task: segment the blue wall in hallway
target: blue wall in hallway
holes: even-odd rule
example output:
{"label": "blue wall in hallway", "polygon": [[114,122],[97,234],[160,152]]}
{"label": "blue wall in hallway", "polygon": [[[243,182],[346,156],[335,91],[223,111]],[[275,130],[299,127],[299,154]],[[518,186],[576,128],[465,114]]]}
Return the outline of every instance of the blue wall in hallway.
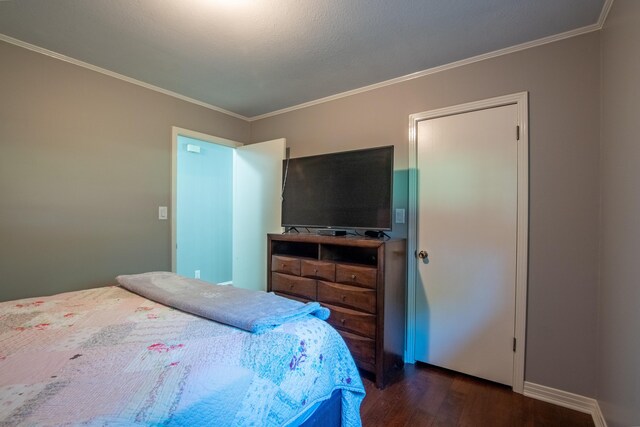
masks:
{"label": "blue wall in hallway", "polygon": [[[178,248],[176,269],[178,274],[193,278],[196,270],[200,270],[202,280],[217,283],[232,280],[232,234],[233,148],[206,142],[188,137],[178,136],[177,171],[177,206],[176,219]],[[188,152],[187,145],[200,146],[200,153]]]}

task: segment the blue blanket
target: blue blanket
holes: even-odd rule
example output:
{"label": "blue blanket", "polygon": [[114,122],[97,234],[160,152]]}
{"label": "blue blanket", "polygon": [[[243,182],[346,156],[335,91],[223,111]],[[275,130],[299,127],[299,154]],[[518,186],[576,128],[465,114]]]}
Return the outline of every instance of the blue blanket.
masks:
{"label": "blue blanket", "polygon": [[278,296],[272,293],[237,288],[230,286],[215,285],[198,280],[186,278],[169,272],[152,272],[134,275],[121,275],[116,278],[121,286],[144,297],[174,308],[254,333],[260,333],[284,323],[296,320],[310,314],[324,320],[329,317],[330,311],[316,302],[303,303]]}

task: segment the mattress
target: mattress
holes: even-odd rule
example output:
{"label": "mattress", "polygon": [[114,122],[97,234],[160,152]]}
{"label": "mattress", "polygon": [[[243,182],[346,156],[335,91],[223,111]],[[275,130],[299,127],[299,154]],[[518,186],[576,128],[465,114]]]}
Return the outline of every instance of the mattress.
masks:
{"label": "mattress", "polygon": [[255,334],[179,311],[149,300],[116,286],[111,286],[50,296],[0,303],[0,424],[19,425],[182,425],[269,426],[296,425],[336,391],[341,393],[341,419],[344,426],[360,426],[359,408],[365,392],[350,354],[339,334],[325,322],[309,315],[260,334]]}

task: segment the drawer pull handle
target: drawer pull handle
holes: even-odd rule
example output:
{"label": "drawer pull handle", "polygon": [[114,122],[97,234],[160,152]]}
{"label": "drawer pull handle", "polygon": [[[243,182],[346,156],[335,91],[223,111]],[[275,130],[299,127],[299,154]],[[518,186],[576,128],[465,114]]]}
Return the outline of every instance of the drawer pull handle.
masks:
{"label": "drawer pull handle", "polygon": [[345,319],[341,319],[340,321],[342,325],[343,324],[344,326],[345,320]]}
{"label": "drawer pull handle", "polygon": [[289,288],[291,290],[295,289],[294,288],[294,286],[292,283]]}
{"label": "drawer pull handle", "polygon": [[314,269],[314,274],[317,274],[318,273],[318,269]]}
{"label": "drawer pull handle", "polygon": [[281,269],[285,269],[285,264],[281,264]]}
{"label": "drawer pull handle", "polygon": [[346,295],[342,295],[341,298],[342,302],[345,302],[346,300]]}
{"label": "drawer pull handle", "polygon": [[352,274],[351,277],[352,280],[355,280],[356,279],[356,275],[354,274]]}

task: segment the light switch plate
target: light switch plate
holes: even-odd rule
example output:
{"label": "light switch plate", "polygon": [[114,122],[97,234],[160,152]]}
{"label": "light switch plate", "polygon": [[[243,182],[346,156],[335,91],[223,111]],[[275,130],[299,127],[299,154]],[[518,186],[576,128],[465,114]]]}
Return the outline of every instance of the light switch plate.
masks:
{"label": "light switch plate", "polygon": [[395,223],[400,224],[406,223],[405,222],[405,209],[396,209],[395,212]]}
{"label": "light switch plate", "polygon": [[163,220],[167,220],[168,216],[167,206],[159,206],[158,211],[158,219]]}

